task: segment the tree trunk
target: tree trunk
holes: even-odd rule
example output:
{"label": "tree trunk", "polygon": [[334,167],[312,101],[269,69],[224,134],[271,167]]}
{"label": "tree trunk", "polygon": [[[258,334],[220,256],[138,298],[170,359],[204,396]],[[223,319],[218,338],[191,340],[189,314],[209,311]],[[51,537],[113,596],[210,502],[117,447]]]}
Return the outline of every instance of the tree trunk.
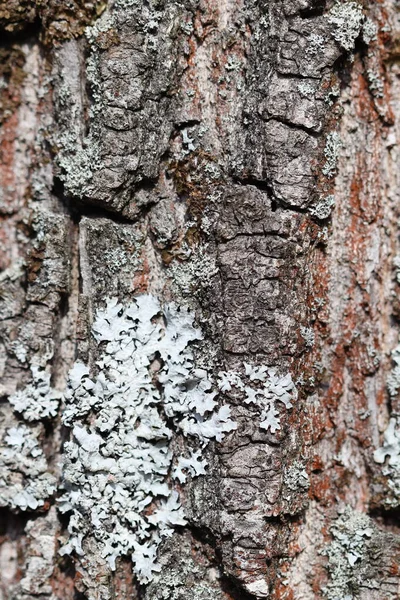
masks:
{"label": "tree trunk", "polygon": [[315,600],[392,600],[399,598],[400,404],[399,286],[400,282],[399,194],[400,33],[397,0],[362,1],[284,0],[75,0],[0,0],[1,51],[0,120],[1,168],[1,336],[0,503],[1,507],[0,600],[184,600]]}

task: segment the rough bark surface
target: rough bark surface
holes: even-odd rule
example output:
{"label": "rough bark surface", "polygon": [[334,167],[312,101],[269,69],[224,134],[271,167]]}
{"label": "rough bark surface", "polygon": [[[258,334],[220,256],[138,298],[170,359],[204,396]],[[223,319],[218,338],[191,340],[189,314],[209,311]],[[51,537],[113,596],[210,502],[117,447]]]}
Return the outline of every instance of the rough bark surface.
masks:
{"label": "rough bark surface", "polygon": [[[399,293],[400,277],[399,218],[400,26],[397,0],[327,2],[320,0],[112,0],[108,2],[0,0],[1,55],[0,104],[0,212],[2,221],[0,255],[1,404],[0,409],[0,600],[156,599],[393,600],[400,597],[398,509],[400,505],[400,406]],[[107,449],[124,425],[122,415],[107,429],[95,420],[100,413],[95,401],[86,411],[79,403],[86,393],[69,374],[76,363],[100,380],[106,337],[96,338],[96,320],[111,298],[117,298],[122,311],[151,294],[167,310],[188,311],[203,339],[189,338],[198,379],[187,383],[182,395],[206,376],[216,387],[218,405],[232,410],[223,434],[194,442],[208,466],[198,478],[192,468],[177,484],[170,469],[164,480],[177,491],[187,525],[176,516],[170,534],[157,543],[157,568],[146,581],[136,577],[129,552],[108,554],[98,539],[98,529],[114,534],[115,521],[92,515],[105,490],[91,484],[94,470],[112,487],[111,512],[124,504],[124,494],[111,467],[94,467],[95,461],[122,461],[124,450],[115,456]],[[164,354],[153,352],[150,368],[154,389],[166,394]],[[279,379],[267,414],[257,399],[267,372]],[[169,443],[176,458],[187,441],[167,411],[161,418],[173,433]],[[78,516],[71,506],[63,511],[63,497],[74,476],[74,493],[85,497]],[[162,492],[142,513],[151,520],[162,505]]]}

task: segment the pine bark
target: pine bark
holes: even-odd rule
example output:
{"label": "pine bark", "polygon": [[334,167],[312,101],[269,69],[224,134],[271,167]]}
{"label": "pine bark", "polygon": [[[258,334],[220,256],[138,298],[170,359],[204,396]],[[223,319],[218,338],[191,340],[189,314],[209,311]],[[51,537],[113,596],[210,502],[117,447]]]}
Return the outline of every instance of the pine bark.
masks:
{"label": "pine bark", "polygon": [[[396,349],[399,335],[399,114],[399,11],[396,0],[332,2],[320,0],[115,0],[105,2],[0,0],[1,55],[0,116],[1,187],[0,304],[1,359],[0,454],[0,600],[159,600],[164,599],[394,600],[400,597],[399,559],[400,453],[399,405],[400,377],[396,381]],[[178,491],[188,523],[163,540],[157,551],[161,569],[146,586],[136,579],[129,556],[118,557],[113,571],[87,525],[82,552],[58,553],[69,538],[70,512],[60,512],[64,476],[63,457],[73,431],[63,421],[68,374],[77,360],[95,370],[100,354],[91,329],[98,313],[112,297],[126,307],[144,293],[191,312],[203,336],[198,363],[218,380],[218,371],[244,372],[245,366],[270,368],[283,377],[290,374],[298,393],[292,407],[277,403],[281,428],[260,430],[258,409],[230,389],[220,390],[217,402],[230,405],[236,428],[206,447],[207,474],[189,479]],[[35,400],[39,383],[48,374],[57,411],[30,419],[10,401],[22,389]],[[13,452],[10,430],[26,431],[37,442],[36,453]],[[24,494],[41,481],[38,506]],[[395,431],[388,442],[389,422]]]}

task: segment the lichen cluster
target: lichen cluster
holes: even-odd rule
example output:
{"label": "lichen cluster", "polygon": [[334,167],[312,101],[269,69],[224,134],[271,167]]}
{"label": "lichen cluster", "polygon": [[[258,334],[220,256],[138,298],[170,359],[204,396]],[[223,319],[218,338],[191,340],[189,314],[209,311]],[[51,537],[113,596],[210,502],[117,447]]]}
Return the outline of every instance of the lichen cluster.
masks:
{"label": "lichen cluster", "polygon": [[16,422],[14,426],[6,428],[2,431],[0,451],[0,506],[9,506],[14,509],[25,510],[29,509],[34,510],[43,506],[50,496],[55,492],[57,481],[53,474],[48,472],[48,463],[40,442],[43,431],[43,425],[27,425]]}
{"label": "lichen cluster", "polygon": [[244,373],[237,371],[220,372],[218,384],[221,391],[234,393],[241,397],[245,404],[250,404],[258,408],[260,412],[260,429],[270,430],[272,434],[281,429],[280,420],[280,416],[276,402],[280,402],[286,409],[290,409],[293,405],[291,401],[297,398],[297,392],[290,373],[283,376],[278,375],[277,370],[266,366],[254,366],[244,363]]}
{"label": "lichen cluster", "polygon": [[388,478],[388,485],[392,493],[385,496],[384,501],[385,505],[394,508],[400,505],[400,424],[397,416],[390,419],[389,424],[384,433],[383,445],[374,452],[374,461],[383,465],[382,470],[383,475]]}
{"label": "lichen cluster", "polygon": [[335,205],[335,200],[333,195],[329,195],[320,199],[315,205],[310,207],[309,210],[310,214],[314,217],[321,220],[327,219],[330,215]]}
{"label": "lichen cluster", "polygon": [[367,515],[358,512],[347,506],[343,512],[331,527],[332,541],[325,552],[328,558],[327,568],[330,574],[330,581],[323,590],[324,596],[328,600],[352,600],[359,597],[359,586],[365,582],[363,566],[368,556],[370,541],[374,533],[371,520]]}
{"label": "lichen cluster", "polygon": [[50,380],[50,373],[32,364],[31,368],[32,376],[32,380],[27,386],[10,397],[9,400],[16,412],[20,413],[24,420],[29,421],[38,421],[42,419],[51,418],[56,416],[62,395],[62,393],[51,387]]}
{"label": "lichen cluster", "polygon": [[325,163],[322,169],[322,173],[328,178],[332,178],[336,172],[339,155],[342,144],[340,137],[338,132],[333,131],[328,134],[326,140],[325,148],[324,149]]}
{"label": "lichen cluster", "polygon": [[341,47],[348,51],[352,51],[354,48],[356,40],[360,34],[365,17],[363,13],[362,6],[355,1],[342,3],[337,2],[328,13],[328,21],[333,27],[332,34],[335,40],[339,43]]}
{"label": "lichen cluster", "polygon": [[178,492],[174,487],[174,480],[183,484],[188,476],[204,475],[207,464],[200,451],[213,439],[220,441],[226,433],[236,428],[226,404],[217,409],[216,394],[211,377],[206,370],[195,368],[192,345],[201,339],[201,332],[193,326],[193,314],[173,304],[161,308],[160,303],[151,295],[142,295],[125,308],[114,299],[108,301],[105,309],[98,311],[93,326],[93,334],[101,355],[95,366],[96,376],[90,376],[90,369],[80,362],[76,363],[70,374],[63,420],[72,429],[73,439],[64,448],[64,493],[60,506],[63,511],[72,512],[69,523],[70,539],[60,552],[84,554],[84,538],[89,535],[96,539],[101,553],[113,570],[117,556],[130,554],[139,582],[146,583],[152,579],[152,573],[161,569],[156,560],[158,547],[163,538],[172,534],[173,528],[186,523]]}

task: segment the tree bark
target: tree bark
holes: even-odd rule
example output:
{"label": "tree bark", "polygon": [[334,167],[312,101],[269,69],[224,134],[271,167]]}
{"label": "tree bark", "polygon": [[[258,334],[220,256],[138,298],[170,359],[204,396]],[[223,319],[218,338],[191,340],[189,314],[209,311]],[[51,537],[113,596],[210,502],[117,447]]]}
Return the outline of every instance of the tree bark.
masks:
{"label": "tree bark", "polygon": [[0,116],[1,310],[0,504],[1,508],[0,600],[156,600],[167,599],[394,600],[400,597],[399,559],[400,453],[399,238],[399,25],[397,0],[373,2],[306,0],[113,0],[107,2],[0,0],[1,54]]}

